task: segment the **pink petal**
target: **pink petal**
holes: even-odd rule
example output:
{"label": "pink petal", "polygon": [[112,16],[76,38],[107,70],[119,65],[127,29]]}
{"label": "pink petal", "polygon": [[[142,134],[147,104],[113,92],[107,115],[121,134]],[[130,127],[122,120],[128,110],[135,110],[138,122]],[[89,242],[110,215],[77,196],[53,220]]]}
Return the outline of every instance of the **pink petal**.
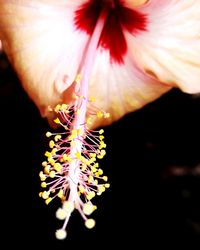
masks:
{"label": "pink petal", "polygon": [[138,68],[136,64],[129,55],[125,59],[124,65],[114,64],[110,64],[110,59],[108,51],[98,49],[96,58],[91,78],[90,85],[90,95],[96,97],[97,106],[110,113],[110,119],[100,119],[93,120],[93,126],[97,127],[101,125],[108,125],[124,116],[126,114],[134,111],[153,101],[169,90],[171,87],[163,84],[149,76],[145,74]]}
{"label": "pink petal", "polygon": [[77,73],[84,49],[88,40],[88,35],[83,32],[75,31],[73,24],[74,10],[84,1],[68,1],[64,0],[60,1],[54,0],[33,1],[25,0],[18,1],[6,0],[0,0],[0,36],[5,50],[21,81],[24,88],[30,97],[36,104],[40,110],[42,115],[45,116],[49,105],[53,106],[62,100],[62,94],[65,89],[71,85]]}
{"label": "pink petal", "polygon": [[[47,110],[48,106],[53,106],[59,102],[66,101],[72,89],[69,88],[77,75],[84,51],[90,35],[74,27],[74,12],[86,1],[65,1],[47,0],[31,2],[27,0],[21,0],[20,3],[13,0],[0,0],[0,37],[3,43],[4,48],[18,74],[23,85],[30,97],[36,104],[40,110],[43,116],[48,116]],[[161,59],[156,57],[156,50],[152,45],[156,44],[157,48],[158,39],[157,30],[162,33],[162,25],[157,24],[155,17],[159,17],[164,20],[164,27],[168,28],[168,19],[160,14],[160,9],[171,11],[173,4],[177,1],[150,1],[145,5],[144,1],[140,2],[124,1],[127,7],[132,7],[138,4],[137,10],[145,14],[149,14],[148,32],[146,31],[137,34],[131,35],[129,30],[124,32],[128,42],[127,52],[124,56],[122,64],[111,63],[109,51],[99,47],[97,52],[93,70],[90,80],[89,91],[91,95],[96,97],[96,105],[112,115],[103,124],[104,120],[94,120],[93,126],[97,126],[109,124],[119,119],[128,113],[136,110],[159,97],[171,88],[170,83],[175,81],[168,81],[157,73],[162,72],[166,78],[166,63],[158,67],[155,61]],[[165,36],[160,41],[166,42],[167,37]],[[160,81],[167,82],[170,86],[164,85]],[[156,75],[159,80],[152,76]],[[169,45],[164,44],[164,48]]]}
{"label": "pink petal", "polygon": [[149,22],[147,26],[148,32],[141,33],[137,36],[132,35],[127,33],[126,36],[131,53],[142,69],[151,75],[163,82],[172,86],[181,88],[184,91],[190,93],[195,93],[200,92],[200,30],[200,1],[196,0],[186,1],[188,0],[164,0],[166,1],[151,0],[146,5],[139,7],[139,10],[147,14]]}

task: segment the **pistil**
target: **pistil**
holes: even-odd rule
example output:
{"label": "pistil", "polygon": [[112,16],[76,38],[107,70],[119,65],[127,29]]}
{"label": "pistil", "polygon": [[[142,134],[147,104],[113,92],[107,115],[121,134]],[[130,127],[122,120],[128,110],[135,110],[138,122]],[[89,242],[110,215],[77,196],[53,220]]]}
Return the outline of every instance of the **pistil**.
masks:
{"label": "pistil", "polygon": [[101,184],[107,181],[107,176],[103,176],[103,171],[96,162],[97,158],[101,159],[104,157],[106,145],[104,142],[103,130],[97,131],[93,131],[88,128],[89,119],[88,114],[97,116],[97,118],[108,118],[110,114],[98,109],[94,106],[92,112],[87,112],[88,102],[91,106],[92,98],[88,98],[88,91],[89,81],[100,38],[109,12],[109,8],[103,8],[96,23],[94,30],[89,42],[86,54],[80,69],[80,73],[75,80],[76,87],[74,95],[76,99],[72,105],[62,104],[58,104],[53,110],[59,115],[54,121],[66,130],[62,133],[55,133],[47,132],[47,137],[55,137],[50,141],[49,145],[52,150],[45,153],[47,161],[43,162],[44,171],[40,171],[40,177],[42,182],[41,186],[44,188],[50,187],[47,191],[41,192],[40,195],[48,205],[56,196],[60,198],[62,202],[62,207],[57,210],[56,215],[58,219],[64,220],[63,227],[55,232],[58,239],[64,239],[67,235],[66,229],[70,216],[74,209],[78,210],[85,221],[86,228],[92,228],[95,224],[95,220],[86,217],[91,214],[97,207],[90,201],[96,194],[100,195],[109,187],[109,183]]}

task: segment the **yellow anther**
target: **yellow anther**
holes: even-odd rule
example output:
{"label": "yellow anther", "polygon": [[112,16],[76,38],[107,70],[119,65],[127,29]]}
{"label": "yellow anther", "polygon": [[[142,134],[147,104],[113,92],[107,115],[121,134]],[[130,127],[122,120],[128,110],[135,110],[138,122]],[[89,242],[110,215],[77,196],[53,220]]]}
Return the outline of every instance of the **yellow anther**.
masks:
{"label": "yellow anther", "polygon": [[46,188],[47,185],[46,182],[42,182],[41,185],[42,188]]}
{"label": "yellow anther", "polygon": [[95,163],[93,166],[93,167],[98,168],[99,167],[99,163]]}
{"label": "yellow anther", "polygon": [[103,176],[102,178],[105,182],[106,180],[107,182],[108,178],[107,176]]}
{"label": "yellow anther", "polygon": [[42,198],[45,199],[49,198],[50,192],[49,191],[45,191],[43,192],[42,193]]}
{"label": "yellow anther", "polygon": [[64,220],[66,218],[67,214],[67,213],[64,209],[60,208],[58,208],[56,212],[56,217],[61,220]]}
{"label": "yellow anther", "polygon": [[103,157],[106,153],[106,152],[103,148],[101,151],[101,155],[103,155]]}
{"label": "yellow anther", "polygon": [[100,175],[98,171],[96,172],[95,173],[96,178],[97,177],[101,176]]}
{"label": "yellow anther", "polygon": [[63,208],[66,212],[71,213],[74,209],[74,203],[70,201],[65,201],[63,204]]}
{"label": "yellow anther", "polygon": [[109,118],[110,117],[110,113],[105,113],[104,116],[104,118]]}
{"label": "yellow anther", "polygon": [[81,170],[84,171],[87,169],[87,165],[86,164],[82,164]]}
{"label": "yellow anther", "polygon": [[48,162],[47,164],[47,161],[43,161],[42,164],[43,167],[47,166]]}
{"label": "yellow anther", "polygon": [[57,142],[60,138],[61,140],[61,135],[56,135],[54,138],[54,140]]}
{"label": "yellow anther", "polygon": [[94,157],[95,158],[96,157],[96,153],[92,153],[88,154],[91,155],[89,156],[93,158]]}
{"label": "yellow anther", "polygon": [[53,134],[51,132],[47,132],[46,135],[46,137],[49,137]]}
{"label": "yellow anther", "polygon": [[43,192],[39,192],[39,197],[42,197]]}
{"label": "yellow anther", "polygon": [[92,163],[96,161],[96,159],[97,158],[93,157],[92,158],[88,160],[88,164],[90,165]]}
{"label": "yellow anther", "polygon": [[82,128],[78,128],[80,129],[77,129],[77,135],[81,135],[83,133],[83,129]]}
{"label": "yellow anther", "polygon": [[57,195],[58,197],[62,199],[63,197],[64,191],[61,189],[60,189]]}
{"label": "yellow anther", "polygon": [[94,185],[98,185],[98,180],[96,178],[93,183]]}
{"label": "yellow anther", "polygon": [[80,160],[83,162],[81,163],[88,164],[88,160],[83,156],[81,156]]}
{"label": "yellow anther", "polygon": [[48,161],[53,167],[55,163],[55,162],[53,158],[51,156],[49,159],[48,157]]}
{"label": "yellow anther", "polygon": [[42,176],[44,177],[40,177],[41,182],[42,181],[45,181],[46,180],[46,176]]}
{"label": "yellow anther", "polygon": [[95,166],[93,165],[91,168],[92,173],[95,173],[97,170]]}
{"label": "yellow anther", "polygon": [[48,165],[44,168],[44,173],[46,174],[50,174],[49,173],[51,167],[52,166]]}
{"label": "yellow anther", "polygon": [[94,211],[94,206],[93,205],[89,203],[85,203],[83,206],[83,210],[84,214],[89,215]]}
{"label": "yellow anther", "polygon": [[44,173],[41,171],[40,170],[39,177],[42,178],[46,178],[46,174],[45,176]]}
{"label": "yellow anther", "polygon": [[70,156],[66,154],[63,155],[63,160],[67,162],[71,162],[72,161],[71,156]]}
{"label": "yellow anther", "polygon": [[102,118],[103,117],[103,113],[100,111],[98,111],[96,115],[97,115],[98,118]]}
{"label": "yellow anther", "polygon": [[81,152],[76,152],[76,154],[75,154],[78,159],[80,160],[81,158]]}
{"label": "yellow anther", "polygon": [[59,104],[58,103],[54,109],[54,111],[58,113],[61,109],[61,105]]}
{"label": "yellow anther", "polygon": [[75,82],[78,83],[80,82],[81,78],[81,74],[77,74],[76,79],[75,77]]}
{"label": "yellow anther", "polygon": [[101,141],[105,138],[103,135],[100,135],[99,138]]}
{"label": "yellow anther", "polygon": [[47,205],[52,201],[52,198],[50,197],[46,199],[45,202]]}
{"label": "yellow anther", "polygon": [[85,222],[85,226],[89,229],[92,229],[95,225],[95,220],[91,218],[89,220],[88,218]]}
{"label": "yellow anther", "polygon": [[55,234],[56,238],[60,240],[62,240],[66,238],[67,234],[66,230],[62,229],[58,229]]}
{"label": "yellow anther", "polygon": [[51,153],[47,151],[45,153],[46,158],[47,157],[51,157]]}
{"label": "yellow anther", "polygon": [[99,185],[101,186],[98,186],[98,192],[100,192],[101,193],[105,191],[105,187],[103,185]]}
{"label": "yellow anther", "polygon": [[56,124],[60,124],[60,122],[59,118],[55,118],[57,119],[54,119],[54,121]]}
{"label": "yellow anther", "polygon": [[99,175],[102,175],[103,174],[103,170],[99,168],[98,171]]}
{"label": "yellow anther", "polygon": [[104,186],[107,188],[111,187],[110,186],[109,182],[108,184],[107,182]]}
{"label": "yellow anther", "polygon": [[86,196],[87,199],[90,200],[95,197],[95,192],[93,191],[89,191],[87,195]]}
{"label": "yellow anther", "polygon": [[85,188],[81,185],[78,186],[80,192],[83,193],[85,192]]}
{"label": "yellow anther", "polygon": [[71,132],[71,134],[75,137],[77,137],[77,130],[75,129],[74,128]]}
{"label": "yellow anther", "polygon": [[100,141],[99,149],[106,148],[106,144],[102,141]]}
{"label": "yellow anther", "polygon": [[70,140],[70,141],[74,139],[74,134],[73,136],[72,134],[68,136],[68,140]]}
{"label": "yellow anther", "polygon": [[70,144],[71,147],[75,147],[77,145],[77,141],[71,141]]}
{"label": "yellow anther", "polygon": [[54,169],[59,173],[60,173],[63,167],[62,166],[60,163],[55,163],[54,165]]}
{"label": "yellow anther", "polygon": [[77,100],[79,97],[78,98],[77,94],[73,93],[72,96],[73,99]]}
{"label": "yellow anther", "polygon": [[51,152],[52,157],[53,156],[57,154],[56,153],[58,149],[57,148],[53,148]]}
{"label": "yellow anther", "polygon": [[105,156],[106,152],[103,148],[102,150],[101,150],[99,155],[97,155],[97,158],[101,159]]}
{"label": "yellow anther", "polygon": [[102,141],[100,141],[100,146],[101,144],[103,148],[106,148],[106,144]]}
{"label": "yellow anther", "polygon": [[93,175],[92,177],[91,174],[88,178],[88,183],[90,183],[94,181]]}
{"label": "yellow anther", "polygon": [[56,174],[56,173],[53,169],[52,172],[51,170],[49,174],[50,178],[54,178]]}
{"label": "yellow anther", "polygon": [[91,102],[96,100],[97,99],[93,96],[92,95],[89,99],[90,102],[91,100]]}
{"label": "yellow anther", "polygon": [[55,145],[54,141],[52,140],[50,140],[49,145],[50,148],[53,148]]}
{"label": "yellow anther", "polygon": [[89,126],[90,125],[92,124],[92,120],[90,116],[89,118],[87,118],[86,122]]}
{"label": "yellow anther", "polygon": [[99,134],[103,134],[104,132],[103,128],[102,130],[101,128],[99,131]]}
{"label": "yellow anther", "polygon": [[69,106],[66,104],[62,104],[61,107],[62,110],[67,110]]}
{"label": "yellow anther", "polygon": [[79,115],[80,115],[81,112],[80,109],[77,109],[76,114]]}

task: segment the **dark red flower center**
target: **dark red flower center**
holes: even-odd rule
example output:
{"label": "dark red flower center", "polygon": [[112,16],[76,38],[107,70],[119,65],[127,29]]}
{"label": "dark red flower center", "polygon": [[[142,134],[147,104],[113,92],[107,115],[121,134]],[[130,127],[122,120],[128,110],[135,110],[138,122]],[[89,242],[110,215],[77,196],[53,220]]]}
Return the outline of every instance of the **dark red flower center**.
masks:
{"label": "dark red flower center", "polygon": [[127,52],[127,43],[124,35],[124,31],[128,31],[130,33],[135,36],[140,32],[147,31],[147,15],[141,13],[136,10],[125,7],[122,0],[88,0],[85,4],[81,5],[79,9],[75,13],[75,18],[74,20],[76,28],[83,31],[90,35],[92,34],[99,16],[103,8],[107,8],[109,12],[106,22],[99,41],[99,46],[109,51],[111,63],[115,62],[120,64],[124,62],[124,57]]}

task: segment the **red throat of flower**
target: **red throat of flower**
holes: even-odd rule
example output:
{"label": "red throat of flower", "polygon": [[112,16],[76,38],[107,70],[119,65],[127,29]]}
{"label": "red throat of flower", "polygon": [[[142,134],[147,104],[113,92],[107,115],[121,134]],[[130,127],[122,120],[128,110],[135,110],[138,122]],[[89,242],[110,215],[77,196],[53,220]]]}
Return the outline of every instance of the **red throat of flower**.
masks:
{"label": "red throat of flower", "polygon": [[119,0],[90,0],[84,4],[76,11],[75,16],[75,24],[78,29],[90,35],[92,35],[97,24],[97,21],[103,9],[107,11],[107,18],[105,21],[104,25],[99,41],[98,46],[109,51],[111,63],[123,63],[123,58],[127,51],[127,46],[126,41],[124,35],[124,31],[128,31],[134,35],[147,30],[147,16],[141,13],[136,10],[131,9],[124,6],[123,1]]}

